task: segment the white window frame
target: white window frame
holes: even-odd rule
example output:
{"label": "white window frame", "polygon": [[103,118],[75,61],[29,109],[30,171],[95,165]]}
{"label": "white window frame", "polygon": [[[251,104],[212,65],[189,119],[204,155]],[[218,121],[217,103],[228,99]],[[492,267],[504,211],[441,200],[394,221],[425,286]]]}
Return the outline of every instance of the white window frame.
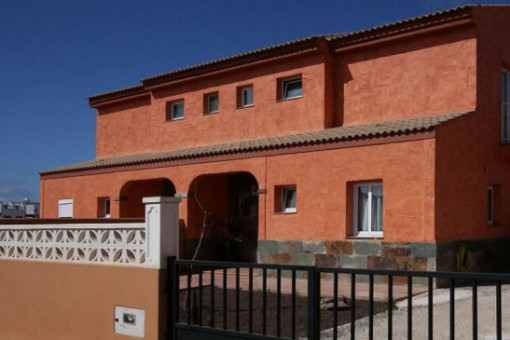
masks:
{"label": "white window frame", "polygon": [[504,144],[510,144],[510,71],[503,68],[501,71],[501,142]]}
{"label": "white window frame", "polygon": [[[371,231],[372,227],[371,223],[372,219],[372,186],[383,186],[383,201],[384,199],[384,189],[383,182],[364,182],[362,183],[356,183],[353,187],[353,236],[359,237],[382,238],[384,233],[384,204],[382,213],[383,215],[383,220],[382,231]],[[368,211],[369,231],[360,231],[358,223],[358,188],[364,186],[369,186]]]}
{"label": "white window frame", "polygon": [[73,218],[74,208],[74,200],[72,199],[59,199],[58,202],[58,218]]}
{"label": "white window frame", "polygon": [[[211,114],[218,113],[219,111],[219,93],[217,92],[213,93],[211,93],[206,95],[206,110],[207,108],[206,114]],[[211,107],[211,98],[212,98],[215,97],[217,98],[217,107],[214,111]]]}
{"label": "white window frame", "polygon": [[[245,107],[250,107],[254,106],[254,99],[253,86],[249,85],[251,86],[245,86],[240,88],[240,107],[244,108]],[[251,91],[251,95],[252,99],[251,103],[246,103],[245,98],[247,98],[247,95],[248,91]]]}
{"label": "white window frame", "polygon": [[[185,111],[184,104],[184,100],[181,100],[177,101],[171,102],[171,120],[173,121],[177,120],[181,120],[185,118]],[[182,117],[177,117],[175,116],[177,109],[176,111],[176,107],[181,106],[182,104]]]}
{"label": "white window frame", "polygon": [[[281,80],[281,100],[287,100],[291,99],[300,98],[303,96],[303,86],[302,77],[300,76],[296,76],[298,77],[294,77]],[[301,95],[291,96],[286,96],[288,85],[293,83],[297,83],[297,82],[301,83]]]}
{"label": "white window frame", "polygon": [[488,214],[487,219],[487,224],[491,226],[495,224],[494,211],[494,193],[495,191],[494,186],[488,186],[487,189],[487,209]]}
{"label": "white window frame", "polygon": [[[297,211],[297,190],[296,186],[285,186],[281,188],[281,196],[282,200],[281,202],[282,212],[287,213],[296,213]],[[293,207],[288,207],[286,203],[287,202],[287,198],[290,191],[294,191],[295,193],[295,206]]]}

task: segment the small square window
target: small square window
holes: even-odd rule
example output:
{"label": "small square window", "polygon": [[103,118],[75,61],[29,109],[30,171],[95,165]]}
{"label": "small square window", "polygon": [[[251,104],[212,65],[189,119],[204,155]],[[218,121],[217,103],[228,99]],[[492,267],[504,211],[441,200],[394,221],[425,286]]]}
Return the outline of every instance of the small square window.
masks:
{"label": "small square window", "polygon": [[204,100],[204,114],[218,113],[219,109],[219,95],[217,92],[215,93],[206,94]]}
{"label": "small square window", "polygon": [[251,86],[246,86],[238,88],[238,98],[237,103],[238,101],[238,107],[242,108],[245,107],[249,107],[253,106],[254,101],[253,96],[253,86],[249,85]]}
{"label": "small square window", "polygon": [[109,197],[100,197],[98,198],[97,211],[97,217],[108,218],[110,218],[110,206],[111,206],[110,202],[111,202]]}
{"label": "small square window", "polygon": [[283,79],[281,82],[281,100],[285,100],[302,97],[302,79],[300,75],[299,77],[295,77],[287,79]]}
{"label": "small square window", "polygon": [[354,185],[354,190],[353,205],[354,209],[353,220],[353,232],[355,236],[366,237],[383,237],[383,185],[379,182],[374,182],[372,183],[361,183]]}
{"label": "small square window", "polygon": [[296,209],[297,199],[297,193],[296,186],[276,186],[275,189],[275,200],[276,198],[275,207],[275,212],[288,213],[294,213],[298,210]]}
{"label": "small square window", "polygon": [[166,113],[166,119],[167,121],[184,119],[184,100],[180,100],[178,101],[167,102]]}

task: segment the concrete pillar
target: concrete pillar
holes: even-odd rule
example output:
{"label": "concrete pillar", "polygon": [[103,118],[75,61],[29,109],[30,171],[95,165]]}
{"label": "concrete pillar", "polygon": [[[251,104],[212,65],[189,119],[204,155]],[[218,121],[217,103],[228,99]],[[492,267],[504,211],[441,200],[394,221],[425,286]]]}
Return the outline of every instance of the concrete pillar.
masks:
{"label": "concrete pillar", "polygon": [[146,197],[142,199],[145,206],[146,240],[146,262],[149,267],[166,268],[168,256],[172,256],[179,257],[179,203],[182,198],[172,197]]}

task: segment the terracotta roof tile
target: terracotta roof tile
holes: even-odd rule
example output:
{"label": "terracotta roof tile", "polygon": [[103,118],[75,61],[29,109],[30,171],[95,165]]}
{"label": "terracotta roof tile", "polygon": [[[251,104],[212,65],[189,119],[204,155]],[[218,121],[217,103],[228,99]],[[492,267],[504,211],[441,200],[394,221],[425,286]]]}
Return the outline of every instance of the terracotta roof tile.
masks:
{"label": "terracotta roof tile", "polygon": [[282,136],[220,144],[152,153],[145,153],[107,158],[82,162],[41,172],[40,175],[45,175],[114,167],[196,158],[227,154],[261,151],[271,149],[277,149],[290,148],[302,145],[321,144],[340,142],[350,140],[376,138],[392,135],[398,135],[428,131],[445,122],[469,113],[470,112],[458,112],[426,117],[422,117],[400,120],[389,121],[363,125],[338,127],[315,132],[309,132]]}

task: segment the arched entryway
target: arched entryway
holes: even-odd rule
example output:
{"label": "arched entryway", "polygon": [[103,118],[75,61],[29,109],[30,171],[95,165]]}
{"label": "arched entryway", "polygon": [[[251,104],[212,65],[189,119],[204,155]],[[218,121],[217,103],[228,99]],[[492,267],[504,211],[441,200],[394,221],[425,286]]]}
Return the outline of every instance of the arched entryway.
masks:
{"label": "arched entryway", "polygon": [[258,235],[258,183],[254,176],[247,172],[227,173],[202,175],[194,179],[189,188],[188,203],[188,212],[185,249],[187,258],[193,258],[200,240],[204,226],[203,238],[197,253],[196,259],[237,261],[244,262],[256,262],[256,254]]}
{"label": "arched entryway", "polygon": [[174,196],[176,192],[174,184],[169,180],[165,178],[157,178],[155,179],[151,179],[130,181],[124,184],[120,192],[120,196],[119,217],[124,218],[143,218],[145,215],[145,208],[143,202],[143,197],[160,196]]}

